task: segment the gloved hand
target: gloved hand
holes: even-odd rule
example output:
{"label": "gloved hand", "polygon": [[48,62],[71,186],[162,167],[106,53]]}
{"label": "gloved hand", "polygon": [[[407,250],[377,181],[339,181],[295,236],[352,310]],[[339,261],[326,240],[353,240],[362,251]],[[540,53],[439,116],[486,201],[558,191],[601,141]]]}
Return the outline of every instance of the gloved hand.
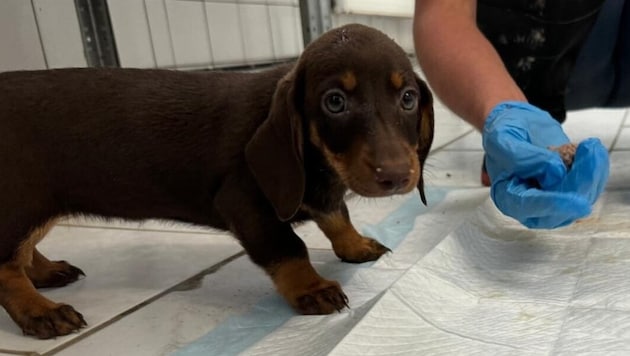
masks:
{"label": "gloved hand", "polygon": [[582,141],[577,148],[573,164],[568,171],[559,154],[548,149],[551,146],[560,146],[570,142],[559,123],[546,112],[524,102],[504,102],[495,107],[486,120],[482,134],[484,149],[486,153],[486,167],[491,180],[491,196],[495,204],[501,212],[516,219],[528,228],[554,228],[564,226],[590,214],[593,204],[604,189],[609,175],[609,162],[607,150],[598,139],[592,138]]}

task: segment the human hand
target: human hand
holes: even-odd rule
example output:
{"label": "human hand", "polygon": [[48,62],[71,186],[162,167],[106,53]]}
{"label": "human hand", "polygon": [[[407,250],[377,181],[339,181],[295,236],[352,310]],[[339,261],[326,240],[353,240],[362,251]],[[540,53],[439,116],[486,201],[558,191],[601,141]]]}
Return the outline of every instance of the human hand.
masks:
{"label": "human hand", "polygon": [[593,204],[604,189],[609,175],[609,162],[607,150],[597,138],[587,139],[578,145],[572,167],[568,170],[558,153],[548,149],[552,146],[559,146],[569,143],[569,139],[563,131],[559,123],[546,112],[526,103],[520,102],[504,102],[495,107],[486,120],[482,135],[484,148],[486,152],[486,166],[492,183],[491,196],[498,209],[505,214],[514,218],[529,228],[554,228],[564,226],[590,214]]}

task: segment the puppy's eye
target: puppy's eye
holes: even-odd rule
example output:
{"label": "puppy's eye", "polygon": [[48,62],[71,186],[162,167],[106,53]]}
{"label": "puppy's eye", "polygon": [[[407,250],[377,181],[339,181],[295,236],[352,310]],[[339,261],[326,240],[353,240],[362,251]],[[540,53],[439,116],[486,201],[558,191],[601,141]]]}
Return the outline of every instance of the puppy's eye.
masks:
{"label": "puppy's eye", "polygon": [[335,114],[341,113],[341,112],[345,111],[346,107],[346,100],[345,96],[342,92],[337,90],[333,90],[326,94],[323,99],[323,103],[324,109],[330,113]]}
{"label": "puppy's eye", "polygon": [[403,94],[401,98],[401,107],[405,110],[412,110],[416,108],[417,102],[417,93],[413,90],[408,90],[403,93]]}

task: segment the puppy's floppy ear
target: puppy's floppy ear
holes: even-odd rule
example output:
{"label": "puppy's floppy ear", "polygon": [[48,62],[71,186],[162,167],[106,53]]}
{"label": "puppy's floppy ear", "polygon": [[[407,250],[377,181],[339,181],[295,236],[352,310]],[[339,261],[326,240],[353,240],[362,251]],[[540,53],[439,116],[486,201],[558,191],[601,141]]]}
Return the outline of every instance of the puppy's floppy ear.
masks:
{"label": "puppy's floppy ear", "polygon": [[245,148],[245,156],[249,167],[262,191],[274,208],[280,220],[285,221],[293,217],[301,206],[305,188],[305,175],[303,165],[303,143],[301,118],[295,106],[295,97],[297,77],[297,70],[295,68],[279,81],[275,91],[267,118],[258,129]]}
{"label": "puppy's floppy ear", "polygon": [[[418,128],[419,132],[418,141],[418,147],[417,152],[419,161],[421,165],[421,170],[424,170],[424,164],[427,157],[433,141],[434,131],[434,120],[433,99],[432,94],[426,83],[418,77],[416,75],[416,80],[420,90],[420,107],[418,113]],[[421,172],[417,187],[424,205],[427,205],[424,189],[423,172]]]}

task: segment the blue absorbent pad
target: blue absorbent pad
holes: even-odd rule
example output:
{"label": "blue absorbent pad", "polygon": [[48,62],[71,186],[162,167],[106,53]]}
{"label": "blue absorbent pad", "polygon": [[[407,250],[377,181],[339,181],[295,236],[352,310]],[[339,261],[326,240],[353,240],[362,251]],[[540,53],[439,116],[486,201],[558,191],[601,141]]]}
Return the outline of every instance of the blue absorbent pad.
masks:
{"label": "blue absorbent pad", "polygon": [[630,355],[630,265],[630,190],[607,191],[595,205],[593,215],[565,228],[550,230],[529,230],[498,212],[484,189],[463,190],[431,192],[442,197],[429,211],[418,207],[413,196],[403,201],[382,220],[362,229],[395,246],[393,252],[370,264],[352,265],[333,262],[315,266],[323,276],[339,279],[350,299],[350,308],[337,314],[321,316],[296,316],[277,296],[261,300],[252,310],[227,320],[205,336],[179,350],[178,355],[394,355],[460,354],[493,355]]}
{"label": "blue absorbent pad", "polygon": [[[397,248],[412,235],[419,239],[426,232],[416,235],[412,232],[417,228],[422,229],[415,221],[433,211],[433,215],[444,217],[444,212],[435,211],[446,198],[449,190],[440,188],[429,188],[427,192],[427,198],[432,208],[425,207],[421,202],[417,193],[411,194],[391,209],[390,213],[377,222],[358,227],[363,235],[374,237],[394,251],[391,255],[383,256],[380,261],[361,264],[353,264],[334,262],[316,265],[316,270],[326,278],[339,281],[351,300],[350,309],[338,314],[327,316],[314,316],[306,317],[297,315],[279,295],[272,295],[262,299],[246,313],[231,317],[216,327],[211,332],[177,351],[175,355],[234,355],[244,352],[285,325],[290,320],[308,320],[326,325],[324,332],[337,341],[351,329],[371,307],[378,297],[405,270],[396,265]],[[355,295],[355,285],[362,284],[371,279],[376,279],[368,288],[357,288]],[[474,190],[481,199],[488,194],[486,189]],[[327,347],[320,347],[319,351],[326,351],[335,344],[329,342]],[[447,229],[450,224],[446,223],[439,226]],[[424,240],[430,243],[434,236]],[[410,258],[406,253],[399,257]],[[436,235],[446,235],[441,230]]]}

